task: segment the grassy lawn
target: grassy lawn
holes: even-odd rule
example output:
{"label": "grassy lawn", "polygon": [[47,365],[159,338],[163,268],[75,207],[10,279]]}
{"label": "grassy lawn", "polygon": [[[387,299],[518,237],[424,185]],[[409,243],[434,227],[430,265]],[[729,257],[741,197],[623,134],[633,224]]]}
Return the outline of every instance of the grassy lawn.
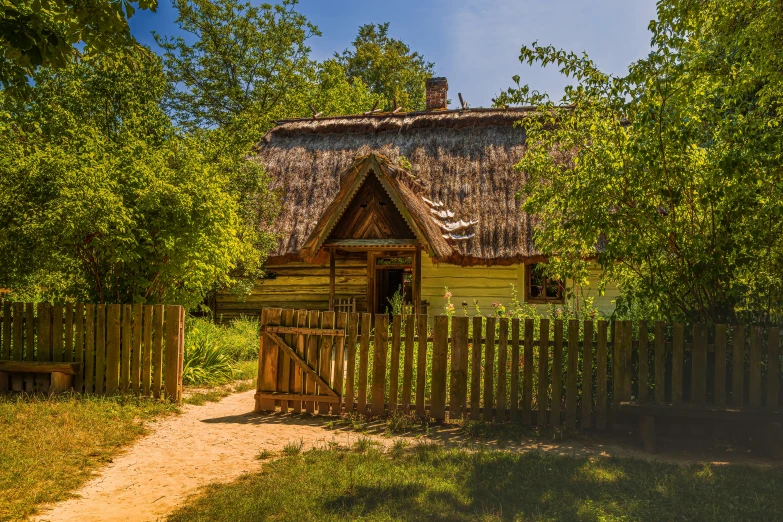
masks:
{"label": "grassy lawn", "polygon": [[683,466],[626,459],[560,457],[535,452],[520,454],[491,450],[444,449],[431,444],[415,444],[407,449],[397,445],[385,452],[372,447],[364,439],[352,451],[338,448],[314,450],[299,454],[293,450],[285,451],[282,458],[268,462],[261,473],[247,476],[231,484],[212,486],[200,497],[171,517],[169,521],[234,521],[267,520],[285,521],[398,520],[484,521],[507,520],[722,520],[783,520],[783,497],[779,490],[783,480],[783,468],[759,468],[739,466]]}
{"label": "grassy lawn", "polygon": [[17,520],[33,514],[39,504],[62,500],[87,480],[98,466],[111,460],[113,455],[144,432],[144,422],[156,416],[176,412],[176,406],[163,402],[131,397],[85,397],[74,395],[65,395],[53,398],[40,396],[0,396],[0,501],[0,520]]}

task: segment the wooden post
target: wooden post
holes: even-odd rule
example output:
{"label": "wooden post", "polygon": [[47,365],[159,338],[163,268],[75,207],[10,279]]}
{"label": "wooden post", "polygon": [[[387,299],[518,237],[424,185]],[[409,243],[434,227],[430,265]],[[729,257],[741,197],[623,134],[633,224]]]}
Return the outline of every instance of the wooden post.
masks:
{"label": "wooden post", "polygon": [[415,315],[410,314],[406,316],[405,327],[405,351],[403,367],[403,379],[402,402],[402,407],[405,414],[409,413],[410,409],[412,385],[413,379],[414,340],[415,334]]}
{"label": "wooden post", "polygon": [[412,272],[413,282],[413,294],[412,298],[414,306],[414,314],[419,315],[421,312],[421,284],[422,280],[421,275],[421,261],[422,251],[420,246],[417,246],[414,255],[414,264]]}
{"label": "wooden post", "polygon": [[520,318],[512,318],[512,345],[511,368],[510,401],[510,419],[513,423],[518,420],[519,395],[519,377],[520,355]]}
{"label": "wooden post", "polygon": [[568,326],[568,349],[566,387],[566,405],[565,426],[568,428],[575,428],[576,424],[577,383],[578,379],[578,349],[579,321],[574,319],[569,321]]}
{"label": "wooden post", "polygon": [[[266,308],[262,310],[261,321],[261,329],[262,331],[260,343],[259,368],[257,383],[257,392],[276,392],[278,366],[277,363],[279,349],[275,343],[266,335],[262,332],[265,326],[275,326],[280,324],[282,310],[276,309]],[[275,403],[274,399],[263,398],[256,398],[255,403],[255,411],[275,411]],[[168,371],[167,374],[164,384],[168,378]],[[167,309],[167,321],[169,319]]]}
{"label": "wooden post", "polygon": [[471,391],[470,402],[470,420],[479,420],[480,416],[481,392],[481,366],[482,344],[483,332],[482,334],[483,318],[476,315],[473,319],[473,326],[471,356],[471,382],[470,387]]}
{"label": "wooden post", "polygon": [[587,429],[592,426],[592,417],[593,403],[592,399],[593,367],[593,336],[594,324],[592,320],[584,320],[583,351],[582,381],[581,408],[581,421],[580,428]]}
{"label": "wooden post", "polygon": [[606,429],[607,419],[607,380],[608,376],[607,367],[607,321],[599,321],[597,330],[596,369],[596,428],[602,430]]}
{"label": "wooden post", "polygon": [[401,315],[394,315],[392,319],[392,339],[390,363],[389,378],[389,410],[391,414],[397,410],[398,399],[399,379],[401,332]]}
{"label": "wooden post", "polygon": [[497,383],[496,406],[497,409],[496,416],[496,421],[505,422],[506,418],[507,386],[507,371],[508,349],[508,318],[499,318],[499,338],[497,360],[498,358]]}
{"label": "wooden post", "polygon": [[328,311],[334,311],[335,293],[335,248],[330,246],[329,251],[329,259],[330,263],[329,270],[329,304]]}
{"label": "wooden post", "polygon": [[538,362],[538,391],[537,395],[538,407],[538,413],[536,419],[537,426],[541,427],[545,425],[547,421],[546,416],[548,404],[548,354],[549,332],[549,319],[541,319],[539,323],[540,327],[540,338]]}
{"label": "wooden post", "polygon": [[373,252],[367,252],[367,313],[372,314],[376,313],[375,292],[375,258],[376,254]]}
{"label": "wooden post", "polygon": [[356,349],[358,332],[359,314],[355,313],[351,313],[349,317],[348,336],[346,341],[347,345],[346,381],[345,392],[344,411],[348,412],[352,411],[354,407],[355,389],[356,361]]}
{"label": "wooden post", "polygon": [[555,428],[560,427],[561,415],[562,391],[562,377],[563,373],[562,369],[563,325],[563,319],[554,319],[554,344],[552,354],[552,373],[551,396],[550,425]]}
{"label": "wooden post", "polygon": [[374,344],[372,378],[371,414],[374,416],[379,416],[384,414],[386,382],[387,355],[388,349],[388,316],[385,314],[377,314],[375,317]]}

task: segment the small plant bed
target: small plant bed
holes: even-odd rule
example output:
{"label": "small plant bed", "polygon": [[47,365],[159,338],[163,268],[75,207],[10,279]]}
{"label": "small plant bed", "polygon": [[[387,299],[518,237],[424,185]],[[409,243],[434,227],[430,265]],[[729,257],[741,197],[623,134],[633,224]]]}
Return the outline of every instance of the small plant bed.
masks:
{"label": "small plant bed", "polygon": [[351,448],[316,449],[267,462],[260,473],[244,477],[230,484],[210,486],[205,493],[170,517],[169,521],[330,520],[483,520],[778,520],[783,504],[777,485],[783,480],[783,469],[776,467],[678,465],[624,458],[578,458],[550,455],[539,452],[519,453],[491,450],[446,449],[433,443],[394,444],[387,452],[372,444],[356,444]]}
{"label": "small plant bed", "polygon": [[39,505],[64,499],[89,479],[98,466],[111,460],[120,449],[132,442],[145,431],[144,423],[152,418],[177,412],[176,406],[166,402],[128,396],[102,397],[75,395],[46,396],[40,395],[0,396],[0,495],[0,520],[15,520],[25,518],[35,513]]}

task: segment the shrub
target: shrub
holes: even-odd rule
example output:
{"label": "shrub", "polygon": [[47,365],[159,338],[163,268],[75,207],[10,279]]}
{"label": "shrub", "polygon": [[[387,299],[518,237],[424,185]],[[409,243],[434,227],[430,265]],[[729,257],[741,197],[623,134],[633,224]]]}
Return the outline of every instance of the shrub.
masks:
{"label": "shrub", "polygon": [[258,321],[252,318],[241,317],[226,325],[218,324],[206,318],[189,318],[186,332],[183,375],[183,383],[194,385],[212,385],[225,383],[235,379],[245,379],[254,377],[253,365],[246,362],[257,358],[259,342]]}

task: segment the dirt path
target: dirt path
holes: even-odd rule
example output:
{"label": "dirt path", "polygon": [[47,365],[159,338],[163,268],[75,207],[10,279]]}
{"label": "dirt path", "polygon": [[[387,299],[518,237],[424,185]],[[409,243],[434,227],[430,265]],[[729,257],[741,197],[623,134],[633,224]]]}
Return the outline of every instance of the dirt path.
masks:
{"label": "dirt path", "polygon": [[360,436],[355,433],[326,431],[323,427],[325,419],[284,416],[256,415],[252,413],[254,403],[254,390],[228,396],[219,402],[198,406],[185,406],[183,414],[150,424],[151,432],[114,460],[75,494],[79,497],[55,505],[34,519],[41,521],[155,521],[170,513],[207,483],[232,481],[244,473],[257,471],[262,463],[256,458],[262,449],[278,451],[289,442],[303,440],[305,449],[333,441],[345,445],[351,444]]}
{"label": "dirt path", "polygon": [[[162,519],[185,502],[204,485],[215,482],[229,482],[243,474],[258,471],[263,463],[256,458],[262,450],[279,451],[289,442],[303,441],[305,450],[334,442],[348,447],[364,435],[351,431],[323,429],[329,418],[285,415],[262,415],[252,413],[254,390],[229,396],[216,403],[208,403],[203,406],[185,406],[181,415],[166,418],[151,424],[150,434],[141,439],[118,457],[76,493],[76,498],[55,505],[35,519],[39,521],[135,521],[144,522]],[[722,454],[720,458],[704,453],[704,448],[693,446],[653,457],[638,450],[638,444],[614,441],[606,435],[596,441],[576,439],[553,443],[534,438],[525,438],[511,442],[486,441],[480,445],[517,452],[536,451],[572,456],[622,456],[678,462],[735,462],[769,465],[769,463],[746,454]],[[460,446],[473,444],[455,427],[445,426],[430,433],[429,439],[448,445]],[[389,446],[394,440],[375,435],[374,439]]]}

